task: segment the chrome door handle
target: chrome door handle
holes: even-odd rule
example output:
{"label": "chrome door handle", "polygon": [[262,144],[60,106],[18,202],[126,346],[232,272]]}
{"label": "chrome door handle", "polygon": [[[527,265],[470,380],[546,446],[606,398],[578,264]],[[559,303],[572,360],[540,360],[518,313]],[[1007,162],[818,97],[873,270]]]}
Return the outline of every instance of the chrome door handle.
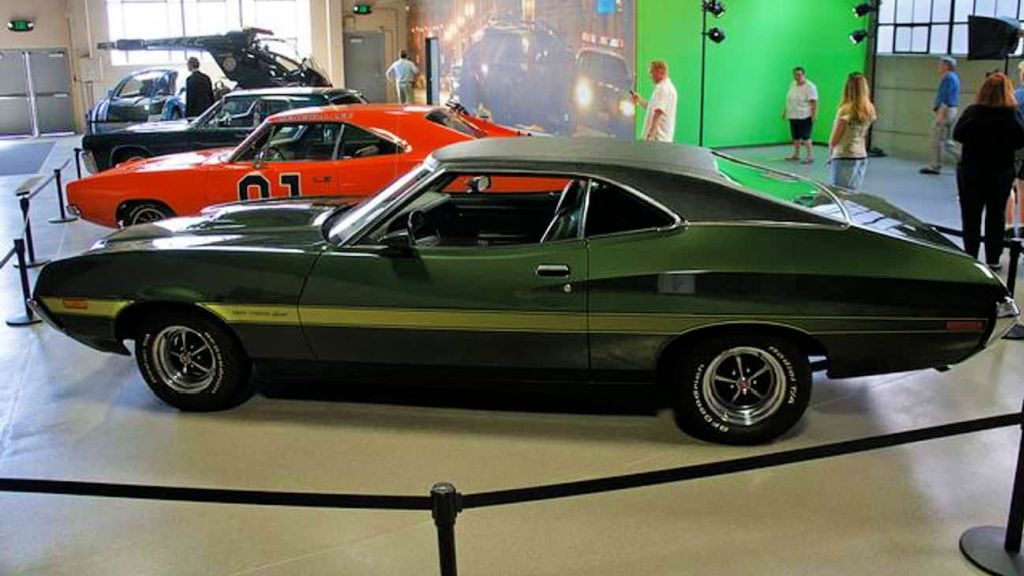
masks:
{"label": "chrome door handle", "polygon": [[570,276],[571,269],[568,265],[560,264],[542,264],[537,267],[535,272],[538,277],[546,278],[553,277],[562,278]]}

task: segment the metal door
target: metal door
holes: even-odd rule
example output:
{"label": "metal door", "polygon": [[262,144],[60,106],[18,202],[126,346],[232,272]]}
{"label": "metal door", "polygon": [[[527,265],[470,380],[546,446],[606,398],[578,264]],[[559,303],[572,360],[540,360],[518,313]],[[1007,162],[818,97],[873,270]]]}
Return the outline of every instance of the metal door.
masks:
{"label": "metal door", "polygon": [[346,87],[360,90],[369,102],[388,102],[387,84],[385,77],[386,66],[384,48],[384,34],[380,32],[345,33],[344,38],[344,60]]}
{"label": "metal door", "polygon": [[28,76],[24,52],[12,50],[0,50],[0,135],[29,135],[33,134]]}
{"label": "metal door", "polygon": [[74,132],[74,125],[67,51],[54,49],[28,51],[28,58],[32,92],[34,96],[39,133]]}

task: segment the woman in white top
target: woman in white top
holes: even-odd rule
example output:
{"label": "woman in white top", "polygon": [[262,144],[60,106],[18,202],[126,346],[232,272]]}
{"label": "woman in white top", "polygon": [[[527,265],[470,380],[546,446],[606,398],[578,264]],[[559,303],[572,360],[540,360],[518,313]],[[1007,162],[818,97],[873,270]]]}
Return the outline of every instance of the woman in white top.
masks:
{"label": "woman in white top", "polygon": [[866,77],[860,73],[851,73],[847,80],[830,139],[829,184],[853,190],[859,189],[863,182],[868,162],[867,143],[867,134],[872,124],[877,118],[876,110],[870,99],[870,88]]}
{"label": "woman in white top", "polygon": [[812,135],[814,122],[816,121],[818,109],[818,92],[816,86],[807,79],[805,69],[797,66],[794,70],[794,80],[787,93],[786,104],[782,119],[789,120],[794,150],[793,155],[785,159],[792,161],[800,161],[801,147],[806,147],[807,155],[804,164],[813,164],[813,146]]}

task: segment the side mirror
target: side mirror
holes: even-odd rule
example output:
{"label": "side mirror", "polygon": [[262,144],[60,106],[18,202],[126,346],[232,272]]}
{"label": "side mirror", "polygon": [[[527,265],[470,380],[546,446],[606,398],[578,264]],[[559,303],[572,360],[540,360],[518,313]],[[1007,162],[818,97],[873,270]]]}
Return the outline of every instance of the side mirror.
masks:
{"label": "side mirror", "polygon": [[384,254],[398,256],[410,256],[415,252],[413,242],[407,230],[402,229],[388,234],[381,238],[381,244],[385,247]]}
{"label": "side mirror", "polygon": [[107,91],[107,97],[109,98],[113,98],[115,93],[115,89],[112,88]]}
{"label": "side mirror", "polygon": [[255,154],[254,159],[254,169],[258,169],[262,168],[265,162],[265,158],[266,150],[262,149]]}
{"label": "side mirror", "polygon": [[471,179],[468,184],[469,186],[469,193],[476,194],[487,191],[491,185],[491,176],[483,175]]}

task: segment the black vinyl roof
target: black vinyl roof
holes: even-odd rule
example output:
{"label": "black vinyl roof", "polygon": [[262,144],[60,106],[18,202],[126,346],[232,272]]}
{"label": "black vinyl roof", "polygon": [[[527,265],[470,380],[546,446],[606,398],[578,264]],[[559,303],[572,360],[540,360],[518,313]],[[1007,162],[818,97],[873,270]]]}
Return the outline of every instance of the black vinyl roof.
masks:
{"label": "black vinyl roof", "polygon": [[717,169],[714,155],[709,149],[665,143],[602,138],[523,137],[519,138],[487,138],[450,145],[433,153],[434,158],[442,163],[485,163],[500,162],[502,167],[535,168],[557,165],[580,164],[665,172],[682,175],[691,175],[718,180],[725,180]]}

